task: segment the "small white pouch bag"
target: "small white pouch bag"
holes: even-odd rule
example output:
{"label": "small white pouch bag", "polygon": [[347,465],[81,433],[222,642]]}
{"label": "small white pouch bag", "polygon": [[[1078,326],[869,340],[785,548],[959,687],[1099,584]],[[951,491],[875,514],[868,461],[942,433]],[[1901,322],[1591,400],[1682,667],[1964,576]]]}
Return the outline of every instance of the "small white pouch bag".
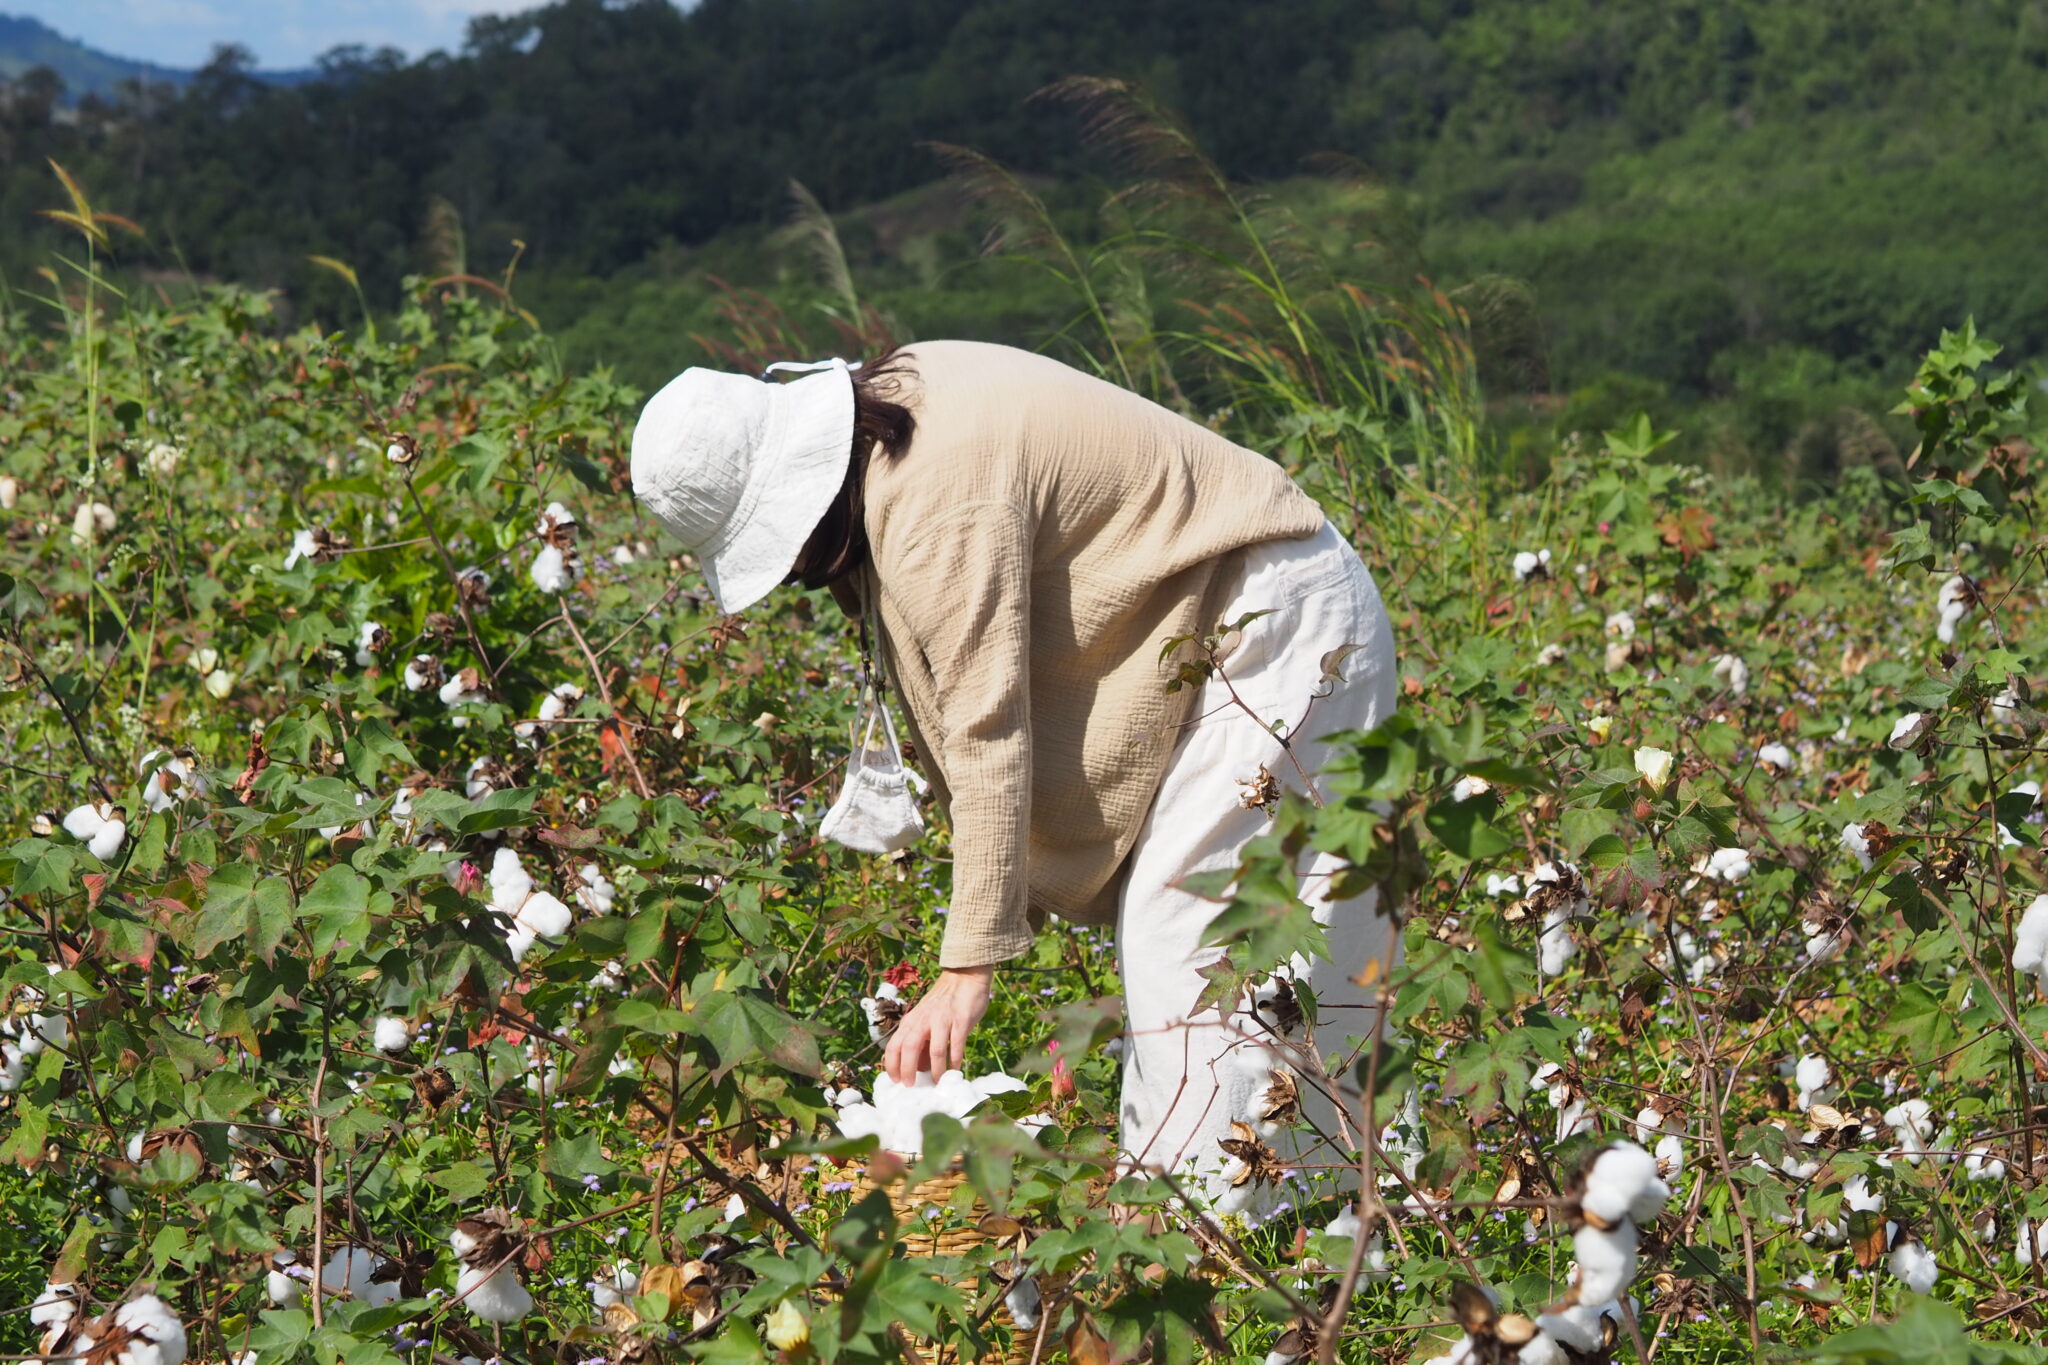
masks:
{"label": "small white pouch bag", "polygon": [[893,720],[878,685],[864,677],[854,720],[854,743],[841,792],[820,823],[819,834],[846,847],[873,854],[889,854],[911,846],[926,830],[911,787],[921,792],[926,784],[904,765]]}

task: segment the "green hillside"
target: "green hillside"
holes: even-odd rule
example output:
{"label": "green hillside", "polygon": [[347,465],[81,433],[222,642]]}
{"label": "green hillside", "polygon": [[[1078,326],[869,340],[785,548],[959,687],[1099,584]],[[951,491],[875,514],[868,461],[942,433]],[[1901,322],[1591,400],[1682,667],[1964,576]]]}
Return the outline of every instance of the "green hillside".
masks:
{"label": "green hillside", "polygon": [[[811,250],[787,239],[793,178],[836,214],[852,281],[898,333],[1040,340],[1072,320],[1073,297],[1039,269],[981,260],[989,206],[936,186],[949,168],[930,142],[972,146],[1029,179],[1067,240],[1148,270],[1131,233],[1162,230],[1146,195],[1112,197],[1164,171],[1160,144],[1119,146],[1082,101],[1043,98],[1047,85],[1077,73],[1133,80],[1176,114],[1224,175],[1260,186],[1322,268],[1370,285],[1428,277],[1472,308],[1487,390],[1500,401],[1527,395],[1536,420],[1600,420],[1655,399],[1692,413],[1681,449],[1777,455],[1802,442],[1874,444],[1869,427],[1910,356],[1951,319],[1971,313],[2023,355],[2048,349],[2038,192],[2048,150],[2048,11],[2038,0],[1830,0],[1807,4],[1559,0],[1274,0],[1268,4],[709,0],[683,13],[664,0],[566,0],[513,17],[479,19],[463,54],[412,64],[361,56],[329,62],[325,80],[285,90],[219,63],[164,110],[114,105],[85,127],[7,101],[5,143],[15,165],[53,154],[149,232],[121,261],[283,288],[288,315],[347,320],[359,307],[349,283],[308,256],[346,261],[375,309],[392,307],[405,274],[497,274],[518,258],[520,295],[583,361],[612,363],[644,385],[705,354],[692,335],[718,327],[719,285],[766,286],[801,316],[822,298]],[[0,267],[18,280],[48,253],[53,183],[19,173],[0,182]],[[1174,279],[1147,285],[1147,315],[1181,327]]]}

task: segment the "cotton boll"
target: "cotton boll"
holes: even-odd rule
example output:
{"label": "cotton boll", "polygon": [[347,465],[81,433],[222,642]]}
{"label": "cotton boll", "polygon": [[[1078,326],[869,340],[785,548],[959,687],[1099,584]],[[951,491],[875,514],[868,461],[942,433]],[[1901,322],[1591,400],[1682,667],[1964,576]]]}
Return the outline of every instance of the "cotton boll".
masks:
{"label": "cotton boll", "polygon": [[1468,775],[1459,779],[1452,789],[1452,799],[1456,802],[1463,802],[1477,796],[1483,795],[1492,790],[1491,785],[1483,778]]}
{"label": "cotton boll", "polygon": [[1932,1251],[1920,1240],[1909,1236],[1898,1243],[1892,1250],[1889,1262],[1890,1272],[1915,1292],[1923,1294],[1930,1292],[1939,1277],[1939,1269]]}
{"label": "cotton boll", "polygon": [[1751,857],[1748,851],[1740,848],[1718,848],[1695,864],[1695,870],[1710,879],[1732,884],[1746,880],[1752,871]]}
{"label": "cotton boll", "polygon": [[1882,1192],[1870,1190],[1866,1176],[1858,1174],[1848,1178],[1843,1184],[1843,1206],[1853,1212],[1882,1212],[1885,1202]]}
{"label": "cotton boll", "polygon": [[1563,663],[1567,657],[1567,652],[1562,644],[1552,642],[1544,646],[1536,655],[1537,666],[1548,667]]}
{"label": "cotton boll", "polygon": [[1533,578],[1548,577],[1551,554],[1547,548],[1535,552],[1525,551],[1517,552],[1512,558],[1512,570],[1517,581],[1528,581]]}
{"label": "cotton boll", "polygon": [[1666,1117],[1662,1110],[1654,1106],[1645,1106],[1640,1109],[1632,1125],[1633,1135],[1638,1143],[1647,1143],[1656,1135],[1662,1132]]}
{"label": "cotton boll", "polygon": [[94,802],[75,808],[64,817],[63,828],[74,837],[83,841],[94,856],[103,862],[111,861],[120,849],[126,834],[125,815],[122,808],[103,802]]}
{"label": "cotton boll", "polygon": [[1547,977],[1555,977],[1561,974],[1577,954],[1578,948],[1570,930],[1572,916],[1568,907],[1556,906],[1546,912],[1538,941],[1538,962],[1540,974]]}
{"label": "cotton boll", "polygon": [[134,1340],[119,1353],[113,1365],[183,1365],[188,1345],[184,1327],[163,1301],[154,1294],[146,1294],[119,1306],[112,1315],[112,1324],[133,1334]]}
{"label": "cotton boll", "polygon": [[1907,1099],[1885,1112],[1884,1121],[1892,1127],[1895,1140],[1909,1163],[1917,1165],[1929,1148],[1931,1106],[1924,1099]]}
{"label": "cotton boll", "polygon": [[1898,719],[1895,723],[1887,742],[1889,747],[1896,750],[1909,750],[1917,746],[1933,726],[1937,718],[1929,713],[1911,712]]}
{"label": "cotton boll", "polygon": [[75,1319],[82,1294],[75,1282],[49,1281],[31,1306],[29,1317],[33,1325],[47,1329],[61,1327]]}
{"label": "cotton boll", "polygon": [[2011,965],[2017,973],[2033,977],[2040,991],[2048,994],[2048,892],[2035,897],[2029,905],[2016,929]]}
{"label": "cotton boll", "polygon": [[578,904],[595,917],[610,914],[615,900],[615,887],[595,863],[584,863],[577,870],[578,881],[573,893]]}
{"label": "cotton boll", "polygon": [[1839,955],[1846,937],[1844,931],[1838,928],[1830,928],[1816,921],[1804,921],[1802,926],[1805,934],[1804,953],[1807,960],[1816,965],[1829,961]]}
{"label": "cotton boll", "polygon": [[319,552],[319,543],[311,529],[301,528],[294,533],[290,549],[283,563],[283,568],[288,572],[302,559],[312,560]]}
{"label": "cotton boll", "polygon": [[1632,640],[1636,632],[1634,617],[1628,612],[1624,610],[1611,613],[1606,619],[1604,629],[1608,636],[1620,641]]}
{"label": "cotton boll", "polygon": [[1561,1142],[1575,1136],[1594,1131],[1598,1125],[1597,1116],[1584,1098],[1574,1097],[1559,1107],[1556,1131],[1557,1140]]}
{"label": "cotton boll", "polygon": [[530,570],[530,576],[536,588],[545,593],[554,594],[565,592],[575,581],[575,574],[570,560],[563,550],[553,545],[546,545],[537,553]]}
{"label": "cotton boll", "polygon": [[1516,1357],[1518,1365],[1569,1365],[1570,1359],[1557,1341],[1547,1334],[1539,1330],[1535,1336],[1521,1347]]}
{"label": "cotton boll", "polygon": [[1485,885],[1486,893],[1489,897],[1516,896],[1521,894],[1520,878],[1514,874],[1503,875],[1497,874],[1488,874]]}
{"label": "cotton boll", "polygon": [[626,1301],[639,1291],[640,1278],[627,1262],[619,1261],[609,1275],[600,1277],[589,1282],[595,1307],[601,1310]]}
{"label": "cotton boll", "polygon": [[1809,1107],[1813,1097],[1826,1090],[1832,1080],[1832,1070],[1826,1058],[1818,1054],[1808,1054],[1801,1057],[1796,1064],[1794,1076],[1800,1096],[1799,1107],[1803,1110]]}
{"label": "cotton boll", "polygon": [[284,1251],[273,1256],[273,1266],[266,1273],[266,1296],[271,1304],[281,1307],[295,1307],[303,1297],[304,1288],[299,1279],[290,1273],[290,1268],[295,1262],[296,1258],[292,1252]]}
{"label": "cotton boll", "polygon": [[1972,582],[1966,576],[1958,574],[1946,579],[1937,593],[1936,603],[1938,616],[1937,637],[1942,644],[1953,643],[1959,623],[1969,613],[1975,595]]}
{"label": "cotton boll", "polygon": [[1994,1182],[2004,1179],[2007,1173],[2006,1164],[2000,1159],[1990,1154],[1989,1149],[1981,1146],[1972,1149],[1965,1156],[1962,1163],[1967,1181],[1973,1182]]}
{"label": "cotton boll", "polygon": [[322,1288],[330,1293],[346,1293],[374,1308],[395,1302],[401,1290],[395,1281],[376,1281],[373,1276],[388,1263],[365,1249],[354,1247],[342,1247],[331,1257],[321,1273],[320,1280]]}
{"label": "cotton boll", "polygon": [[357,646],[354,657],[357,666],[368,667],[375,663],[377,654],[389,644],[389,634],[382,625],[374,621],[364,621],[360,627]]}
{"label": "cotton boll", "polygon": [[1855,856],[1864,870],[1869,870],[1873,863],[1873,855],[1861,823],[1852,822],[1844,825],[1840,837],[1841,845]]}
{"label": "cotton boll", "polygon": [[231,693],[234,682],[234,674],[225,668],[217,668],[205,675],[202,681],[202,688],[208,695],[216,700],[224,700]]}
{"label": "cotton boll", "polygon": [[1654,1221],[1671,1193],[1658,1174],[1655,1157],[1638,1145],[1623,1142],[1615,1144],[1600,1154],[1588,1172],[1582,1206],[1588,1217],[1610,1226],[1629,1218],[1638,1223]]}
{"label": "cotton boll", "polygon": [[1749,672],[1746,664],[1739,656],[1729,653],[1723,653],[1714,658],[1711,665],[1713,674],[1717,681],[1737,697],[1746,694]]}
{"label": "cotton boll", "polygon": [[1026,1332],[1034,1331],[1038,1327],[1042,1306],[1042,1295],[1035,1277],[1021,1276],[1011,1284],[1003,1300],[1017,1329]]}
{"label": "cotton boll", "polygon": [[391,1056],[400,1055],[408,1049],[412,1040],[412,1029],[407,1020],[395,1016],[383,1015],[376,1019],[373,1028],[373,1042],[376,1050]]}
{"label": "cotton boll", "polygon": [[403,683],[408,690],[418,692],[434,685],[440,673],[438,660],[432,654],[417,654],[409,661],[403,671]]}
{"label": "cotton boll", "polygon": [[185,759],[154,748],[138,762],[138,771],[143,779],[144,802],[152,812],[168,811],[182,799],[203,797],[207,789],[206,780]]}
{"label": "cotton boll", "polygon": [[18,480],[10,475],[0,475],[0,510],[14,510],[18,504],[20,488]]}
{"label": "cotton boll", "polygon": [[76,546],[85,547],[102,541],[114,530],[117,523],[113,509],[105,503],[91,500],[80,504],[74,515],[70,536]]}
{"label": "cotton boll", "polygon": [[1685,1168],[1684,1141],[1679,1135],[1671,1134],[1660,1138],[1653,1152],[1660,1177],[1668,1184],[1682,1174]]}
{"label": "cotton boll", "polygon": [[532,1312],[535,1302],[510,1265],[494,1268],[486,1266],[464,1267],[458,1279],[456,1290],[463,1306],[481,1321],[497,1324],[516,1322]]}
{"label": "cotton boll", "polygon": [[526,950],[538,939],[555,939],[561,937],[573,921],[573,913],[565,903],[547,892],[536,892],[525,900],[514,917],[514,932],[508,935],[508,947],[524,938],[513,950],[514,961],[522,960]]}
{"label": "cotton boll", "polygon": [[2036,1223],[2022,1216],[2018,1219],[2015,1256],[2021,1266],[2031,1266],[2038,1259],[2048,1260],[2048,1219]]}
{"label": "cotton boll", "polygon": [[1605,1328],[1602,1319],[1620,1317],[1618,1301],[1592,1301],[1582,1290],[1579,1302],[1552,1312],[1542,1313],[1536,1320],[1540,1331],[1560,1344],[1582,1353],[1602,1352],[1605,1344]]}
{"label": "cotton boll", "polygon": [[739,1221],[746,1215],[746,1204],[744,1198],[737,1192],[729,1197],[722,1209],[723,1222],[732,1223]]}
{"label": "cotton boll", "polygon": [[1579,1268],[1578,1295],[1581,1302],[1598,1302],[1618,1298],[1632,1280],[1636,1269],[1637,1230],[1634,1224],[1624,1219],[1613,1230],[1604,1230],[1587,1223],[1574,1233],[1574,1249]]}
{"label": "cotton boll", "polygon": [[1761,746],[1757,756],[1759,764],[1783,772],[1789,772],[1795,769],[1796,763],[1793,753],[1786,745],[1774,742]]}

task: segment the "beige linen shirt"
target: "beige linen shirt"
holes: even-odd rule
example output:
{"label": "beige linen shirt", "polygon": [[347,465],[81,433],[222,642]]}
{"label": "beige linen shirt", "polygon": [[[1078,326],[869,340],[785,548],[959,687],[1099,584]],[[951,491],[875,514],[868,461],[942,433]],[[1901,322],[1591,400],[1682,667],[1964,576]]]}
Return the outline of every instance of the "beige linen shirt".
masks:
{"label": "beige linen shirt", "polygon": [[1086,923],[1114,920],[1118,880],[1197,689],[1166,692],[1173,666],[1160,657],[1166,639],[1209,628],[1226,556],[1250,543],[1315,534],[1325,514],[1273,461],[1118,386],[1033,352],[987,343],[934,340],[905,348],[912,370],[897,396],[916,416],[914,438],[901,456],[874,455],[864,488],[871,561],[863,586],[883,664],[900,693],[923,762],[953,823],[952,893],[940,964],[953,968],[999,963],[1026,951],[1045,912]]}

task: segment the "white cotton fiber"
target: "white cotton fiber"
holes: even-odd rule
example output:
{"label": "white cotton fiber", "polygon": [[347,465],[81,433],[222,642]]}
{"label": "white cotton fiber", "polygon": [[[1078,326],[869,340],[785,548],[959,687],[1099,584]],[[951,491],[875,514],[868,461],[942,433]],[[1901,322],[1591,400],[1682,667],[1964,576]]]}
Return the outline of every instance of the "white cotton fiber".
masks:
{"label": "white cotton fiber", "polygon": [[517,1321],[533,1311],[534,1300],[510,1265],[493,1268],[486,1266],[465,1267],[458,1279],[456,1290],[464,1307],[480,1320],[491,1323],[504,1324]]}
{"label": "white cotton fiber", "polygon": [[1918,1239],[1910,1237],[1899,1242],[1891,1252],[1889,1266],[1891,1273],[1917,1293],[1925,1294],[1931,1291],[1939,1276],[1939,1269],[1932,1251]]}
{"label": "white cotton fiber", "polygon": [[2048,993],[2048,892],[2033,898],[2016,929],[2011,965],[2016,972],[2033,977],[2042,993]]}
{"label": "white cotton fiber", "polygon": [[1582,1206],[1589,1216],[1610,1226],[1627,1218],[1641,1224],[1655,1220],[1671,1193],[1659,1175],[1655,1156],[1634,1143],[1618,1143],[1601,1153],[1588,1173]]}
{"label": "white cotton fiber", "polygon": [[1587,1223],[1574,1233],[1574,1248],[1579,1270],[1578,1291],[1581,1302],[1599,1302],[1618,1298],[1632,1280],[1635,1272],[1638,1237],[1634,1223],[1624,1220],[1610,1232]]}

